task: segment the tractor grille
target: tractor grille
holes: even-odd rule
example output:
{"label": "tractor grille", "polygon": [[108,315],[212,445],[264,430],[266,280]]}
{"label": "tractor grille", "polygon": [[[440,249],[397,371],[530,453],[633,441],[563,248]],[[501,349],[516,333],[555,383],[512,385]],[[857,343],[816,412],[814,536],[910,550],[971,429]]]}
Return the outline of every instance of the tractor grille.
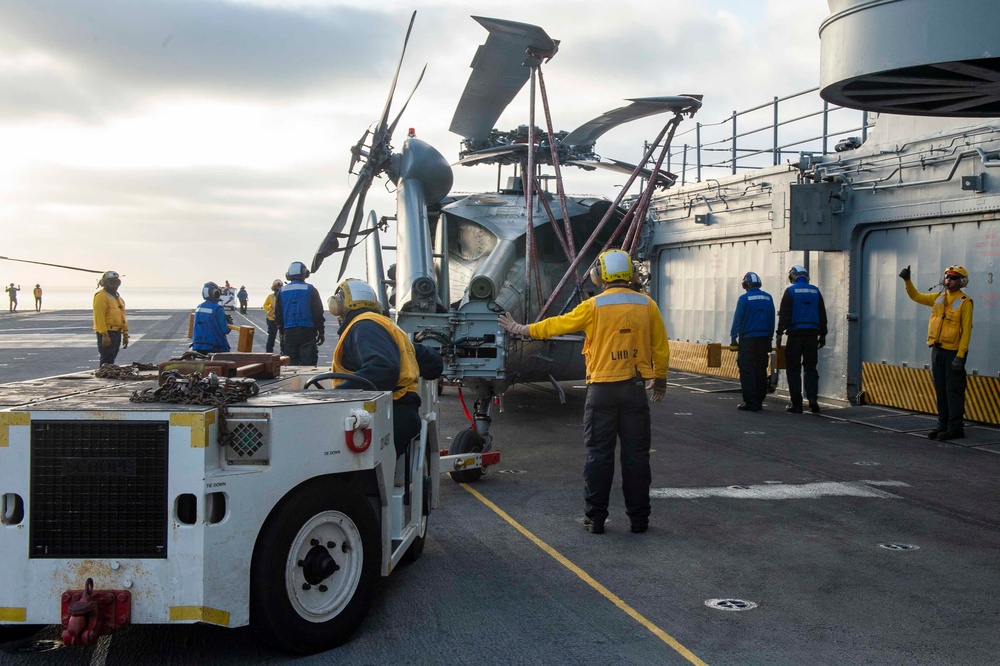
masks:
{"label": "tractor grille", "polygon": [[167,554],[167,520],[168,423],[161,421],[32,421],[30,520],[29,526],[30,558],[165,558]]}

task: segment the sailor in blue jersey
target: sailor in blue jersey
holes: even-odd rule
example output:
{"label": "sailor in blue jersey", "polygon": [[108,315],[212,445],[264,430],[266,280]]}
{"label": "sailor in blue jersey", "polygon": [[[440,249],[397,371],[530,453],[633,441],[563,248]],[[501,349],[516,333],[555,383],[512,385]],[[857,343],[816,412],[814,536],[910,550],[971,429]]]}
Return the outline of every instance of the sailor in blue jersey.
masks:
{"label": "sailor in blue jersey", "polygon": [[227,337],[229,333],[227,317],[224,308],[220,305],[221,295],[221,290],[215,282],[208,282],[203,286],[202,295],[205,301],[196,308],[194,320],[192,350],[203,353],[227,352],[231,350]]}
{"label": "sailor in blue jersey", "polygon": [[733,346],[737,346],[737,365],[739,370],[743,401],[737,408],[743,411],[761,411],[767,391],[767,369],[772,339],[775,329],[775,308],[771,295],[761,290],[762,282],[758,274],[749,271],[743,278],[741,284],[745,292],[738,299],[731,330],[731,341]]}
{"label": "sailor in blue jersey", "polygon": [[289,356],[291,365],[301,365],[316,366],[318,362],[318,347],[323,344],[325,337],[324,305],[317,289],[304,281],[311,273],[302,262],[292,262],[286,274],[287,284],[282,287],[275,298],[275,319],[280,336],[281,354]]}
{"label": "sailor in blue jersey", "polygon": [[777,345],[781,346],[782,335],[787,332],[788,342],[785,352],[787,379],[791,402],[786,408],[788,412],[803,413],[803,372],[805,394],[812,412],[819,413],[818,392],[817,350],[825,346],[827,331],[827,317],[824,300],[819,289],[809,283],[808,271],[800,265],[795,265],[789,270],[788,277],[791,286],[784,291],[779,308],[777,334]]}

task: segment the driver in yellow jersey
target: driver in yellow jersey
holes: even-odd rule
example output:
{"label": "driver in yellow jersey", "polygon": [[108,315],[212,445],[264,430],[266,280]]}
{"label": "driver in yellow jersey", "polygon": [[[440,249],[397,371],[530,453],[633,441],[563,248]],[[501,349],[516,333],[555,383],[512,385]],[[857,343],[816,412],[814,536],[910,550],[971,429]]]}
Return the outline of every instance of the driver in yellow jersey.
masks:
{"label": "driver in yellow jersey", "polygon": [[[383,315],[374,289],[365,281],[349,278],[341,283],[328,303],[330,313],[337,317],[340,325],[338,343],[333,353],[332,371],[355,375],[369,381],[379,390],[392,391],[394,440],[397,457],[404,453],[411,439],[420,433],[418,378],[433,379],[440,377],[443,371],[443,360],[437,351],[410,340],[409,336],[390,319]],[[334,380],[337,389],[368,389],[368,385],[350,380]]]}
{"label": "driver in yellow jersey", "polygon": [[641,533],[647,530],[651,510],[649,496],[651,477],[649,457],[651,434],[649,403],[646,392],[646,380],[652,380],[652,402],[661,402],[665,394],[669,357],[669,347],[665,325],[656,303],[647,295],[629,289],[634,267],[628,253],[621,250],[609,250],[601,254],[591,273],[592,282],[604,288],[603,293],[584,301],[569,313],[545,319],[530,325],[519,324],[505,312],[499,316],[499,326],[514,334],[539,339],[581,331],[587,336],[584,346],[588,385],[584,418],[587,455],[584,471],[585,485],[585,525],[591,533],[603,534],[608,513],[609,497],[614,477],[614,456],[617,439],[621,441],[621,454],[623,493],[632,533]]}

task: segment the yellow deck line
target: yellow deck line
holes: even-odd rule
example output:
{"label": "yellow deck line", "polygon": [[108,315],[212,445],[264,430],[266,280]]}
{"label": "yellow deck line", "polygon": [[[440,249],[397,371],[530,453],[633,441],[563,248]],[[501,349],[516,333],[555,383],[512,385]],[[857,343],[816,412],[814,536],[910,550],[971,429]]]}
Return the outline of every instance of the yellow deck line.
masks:
{"label": "yellow deck line", "polygon": [[624,612],[650,631],[691,663],[700,666],[709,666],[670,635],[659,628],[597,581],[583,570],[521,525],[501,509],[477,491],[467,484],[462,483],[461,486],[532,542]]}

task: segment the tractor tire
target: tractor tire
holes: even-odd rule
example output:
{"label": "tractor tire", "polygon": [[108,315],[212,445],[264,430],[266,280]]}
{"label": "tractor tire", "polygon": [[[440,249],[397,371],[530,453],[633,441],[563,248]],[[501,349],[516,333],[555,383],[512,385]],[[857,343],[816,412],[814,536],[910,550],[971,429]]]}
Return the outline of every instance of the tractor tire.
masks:
{"label": "tractor tire", "polygon": [[313,654],[341,645],[351,636],[367,615],[375,593],[381,566],[381,539],[378,519],[372,507],[361,492],[347,483],[325,478],[308,482],[283,499],[269,517],[258,537],[251,566],[250,623],[256,635],[265,643],[279,650],[304,654]]}

